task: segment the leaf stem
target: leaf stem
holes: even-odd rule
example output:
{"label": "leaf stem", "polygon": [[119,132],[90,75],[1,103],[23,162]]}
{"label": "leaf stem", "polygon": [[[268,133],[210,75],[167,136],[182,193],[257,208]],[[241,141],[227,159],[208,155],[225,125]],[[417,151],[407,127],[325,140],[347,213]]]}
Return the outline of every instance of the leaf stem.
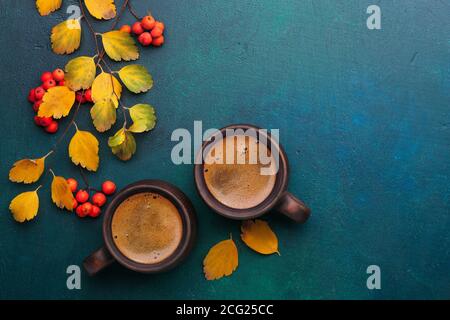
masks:
{"label": "leaf stem", "polygon": [[73,125],[75,126],[76,131],[79,131],[78,127],[75,121],[73,121]]}
{"label": "leaf stem", "polygon": [[105,60],[102,60],[103,63],[110,73],[111,75],[111,82],[113,93],[117,99],[120,107],[121,107],[122,112],[124,119],[124,123],[123,127],[125,128],[127,126],[127,122],[126,111],[125,113],[126,106],[124,106],[121,100],[121,99],[115,91],[114,84],[113,75],[112,77],[113,72],[111,68]]}
{"label": "leaf stem", "polygon": [[51,168],[49,170],[52,174],[54,178],[55,176],[55,174]]}
{"label": "leaf stem", "polygon": [[45,159],[52,154],[53,154],[53,152],[55,151],[51,150],[43,157]]}
{"label": "leaf stem", "polygon": [[41,187],[42,189],[42,185],[39,185],[35,190],[36,193]]}

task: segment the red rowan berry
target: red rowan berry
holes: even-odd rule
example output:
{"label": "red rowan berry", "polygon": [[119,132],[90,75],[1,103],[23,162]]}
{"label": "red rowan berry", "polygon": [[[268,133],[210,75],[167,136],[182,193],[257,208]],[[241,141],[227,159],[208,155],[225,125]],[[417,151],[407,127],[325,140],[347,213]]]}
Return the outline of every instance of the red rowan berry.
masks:
{"label": "red rowan berry", "polygon": [[49,125],[45,127],[45,131],[52,134],[57,132],[58,130],[58,122],[54,120],[53,119]]}
{"label": "red rowan berry", "polygon": [[151,34],[152,38],[156,38],[161,36],[163,34],[163,30],[159,28],[155,27],[151,32]]}
{"label": "red rowan berry", "polygon": [[53,76],[51,72],[44,72],[41,76],[41,82],[43,83],[47,81],[48,80],[54,79],[53,78]]}
{"label": "red rowan berry", "polygon": [[63,81],[65,76],[64,72],[63,70],[58,68],[59,69],[55,69],[52,74],[54,80],[57,81]]}
{"label": "red rowan berry", "polygon": [[28,101],[32,103],[34,103],[36,101],[35,96],[35,90],[34,88],[30,90],[28,96]]}
{"label": "red rowan berry", "polygon": [[120,29],[120,31],[128,33],[131,33],[131,27],[128,25],[123,25]]}
{"label": "red rowan berry", "polygon": [[89,200],[89,195],[87,191],[83,190],[79,190],[76,195],[75,197],[78,202],[80,203],[84,203]]}
{"label": "red rowan berry", "polygon": [[114,182],[107,180],[102,185],[102,190],[104,194],[109,195],[113,194],[116,190],[116,184],[115,186]]}
{"label": "red rowan berry", "polygon": [[45,94],[46,93],[45,89],[41,86],[40,86],[35,89],[35,100],[41,100]]}
{"label": "red rowan berry", "polygon": [[140,22],[137,22],[133,24],[132,28],[132,32],[137,35],[143,34],[144,30]]}
{"label": "red rowan berry", "polygon": [[56,84],[55,80],[51,79],[49,80],[48,80],[44,82],[42,88],[43,86],[44,90],[47,90],[51,88],[56,86]]}
{"label": "red rowan berry", "polygon": [[77,180],[74,179],[74,178],[71,178],[67,179],[67,182],[72,193],[73,193],[77,190],[78,184]]}
{"label": "red rowan berry", "polygon": [[148,32],[144,32],[138,37],[138,41],[142,44],[141,45],[145,47],[150,45],[152,42],[152,37],[150,33]]}
{"label": "red rowan berry", "polygon": [[89,214],[89,216],[93,218],[97,218],[101,213],[101,209],[98,206],[94,205],[93,205]]}
{"label": "red rowan berry", "polygon": [[103,193],[99,192],[97,193],[95,193],[92,198],[92,203],[97,206],[100,207],[102,207],[106,202],[106,197]]}
{"label": "red rowan berry", "polygon": [[141,24],[144,29],[147,30],[152,30],[154,27],[156,22],[154,18],[152,16],[148,15],[141,20]]}
{"label": "red rowan berry", "polygon": [[38,112],[39,108],[43,101],[41,100],[37,101],[33,104],[33,110],[36,112]]}
{"label": "red rowan berry", "polygon": [[159,36],[161,37],[154,38],[152,42],[152,45],[156,47],[160,47],[163,43],[164,45],[164,36]]}

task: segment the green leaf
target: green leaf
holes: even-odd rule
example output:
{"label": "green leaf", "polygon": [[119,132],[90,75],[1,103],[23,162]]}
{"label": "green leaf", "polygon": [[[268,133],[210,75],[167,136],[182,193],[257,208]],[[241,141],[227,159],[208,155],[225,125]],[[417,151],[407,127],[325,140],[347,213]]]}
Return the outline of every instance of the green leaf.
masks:
{"label": "green leaf", "polygon": [[143,92],[145,92],[151,89],[153,85],[153,80],[147,69],[143,66],[139,65],[129,65],[124,67],[119,71],[119,75],[121,80],[130,91],[137,94]]}
{"label": "green leaf", "polygon": [[102,34],[102,39],[104,48],[108,56],[113,60],[117,61],[126,60],[124,61],[136,60],[139,58],[139,54],[138,49],[135,42],[130,34],[116,30],[117,31],[112,31]]}
{"label": "green leaf", "polygon": [[78,91],[82,89],[87,89],[91,87],[93,82],[95,78],[96,70],[96,66],[93,58],[91,57],[82,56],[76,58],[69,61],[65,67],[66,74],[65,77],[65,85],[74,91]]}
{"label": "green leaf", "polygon": [[153,107],[147,104],[137,104],[129,109],[131,119],[133,120],[133,124],[128,130],[134,133],[140,133],[152,130],[155,127],[157,118],[156,119],[155,111]]}
{"label": "green leaf", "polygon": [[109,137],[108,144],[111,148],[112,152],[121,160],[126,161],[130,159],[136,151],[136,142],[132,133],[122,127],[113,137]]}
{"label": "green leaf", "polygon": [[104,99],[94,104],[90,111],[91,116],[95,127],[99,132],[104,132],[110,129],[112,125],[116,122],[116,108],[114,102],[110,99]]}

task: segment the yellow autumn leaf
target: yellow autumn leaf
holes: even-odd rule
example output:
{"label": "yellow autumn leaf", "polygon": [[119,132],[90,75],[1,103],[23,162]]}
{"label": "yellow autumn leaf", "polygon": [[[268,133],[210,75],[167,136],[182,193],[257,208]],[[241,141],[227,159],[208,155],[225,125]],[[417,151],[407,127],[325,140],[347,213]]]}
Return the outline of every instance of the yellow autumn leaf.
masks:
{"label": "yellow autumn leaf", "polygon": [[38,114],[39,117],[52,117],[56,119],[59,119],[68,115],[75,101],[75,92],[71,90],[65,86],[59,86],[48,89],[43,98],[43,101],[39,109]]}
{"label": "yellow autumn leaf", "polygon": [[135,133],[140,133],[152,130],[155,127],[157,118],[156,117],[154,108],[150,105],[146,104],[137,104],[129,109],[130,116],[134,123],[130,126],[129,131]]}
{"label": "yellow autumn leaf", "polygon": [[105,72],[101,72],[95,79],[92,85],[92,99],[94,103],[99,102],[103,100],[112,100],[116,108],[118,105],[118,98],[120,99],[122,91],[122,86],[118,80],[112,75]]}
{"label": "yellow autumn leaf", "polygon": [[70,189],[69,185],[64,177],[54,175],[53,180],[51,186],[51,194],[52,200],[56,205],[58,207],[62,209],[66,209],[73,212],[73,205],[74,197]]}
{"label": "yellow autumn leaf", "polygon": [[77,129],[75,134],[72,138],[69,145],[69,155],[75,165],[80,165],[88,170],[93,171],[97,171],[99,164],[99,143],[97,139],[94,135],[87,131],[81,131]]}
{"label": "yellow autumn leaf", "polygon": [[123,128],[122,128],[112,137],[108,138],[108,144],[113,152],[117,157],[123,161],[127,161],[133,156],[136,151],[136,142],[134,137],[131,132]]}
{"label": "yellow autumn leaf", "polygon": [[9,173],[9,177],[10,181],[19,183],[24,182],[22,183],[28,184],[36,182],[41,176],[44,170],[45,164],[45,157],[37,159],[23,159],[15,162]]}
{"label": "yellow autumn leaf", "polygon": [[267,255],[275,253],[279,254],[278,247],[278,241],[277,237],[266,222],[262,220],[256,220],[254,221],[243,221],[241,228],[241,238],[245,244],[255,251],[259,253]]}
{"label": "yellow autumn leaf", "polygon": [[117,61],[126,60],[124,61],[136,60],[139,58],[139,54],[138,49],[135,42],[132,37],[129,33],[123,32],[116,30],[117,31],[112,31],[102,34],[102,40],[104,48],[108,56],[113,60]]}
{"label": "yellow autumn leaf", "polygon": [[98,19],[103,19],[108,20],[114,18],[116,15],[116,7],[114,1],[115,0],[85,0],[85,4],[90,14],[94,17]]}
{"label": "yellow autumn leaf", "polygon": [[150,74],[147,69],[143,66],[139,65],[129,65],[122,68],[118,73],[120,78],[127,88],[129,90],[134,93],[139,94],[137,93],[145,92],[151,89],[153,85],[153,80]]}
{"label": "yellow autumn leaf", "polygon": [[238,265],[238,253],[237,248],[233,240],[230,237],[230,239],[222,241],[217,244],[210,249],[208,253],[203,262],[203,269],[205,276],[207,280],[214,280],[222,278],[224,276],[228,276],[232,274],[236,269]]}
{"label": "yellow autumn leaf", "polygon": [[69,61],[65,67],[65,85],[74,91],[78,91],[82,89],[86,89],[91,88],[93,82],[95,78],[96,72],[96,66],[93,58],[85,56],[80,56]]}
{"label": "yellow autumn leaf", "polygon": [[81,39],[81,27],[79,19],[70,19],[57,25],[52,28],[51,37],[52,48],[54,53],[59,54],[68,54],[72,53],[79,48]]}
{"label": "yellow autumn leaf", "polygon": [[62,0],[36,0],[36,6],[38,11],[41,16],[44,16],[49,14],[57,10],[61,7],[62,3]]}
{"label": "yellow autumn leaf", "polygon": [[116,108],[114,102],[110,99],[104,99],[94,104],[90,111],[91,116],[95,127],[99,132],[104,132],[110,129],[112,125],[116,122]]}
{"label": "yellow autumn leaf", "polygon": [[31,220],[37,215],[39,207],[39,199],[37,191],[41,188],[39,186],[35,191],[31,191],[22,193],[16,196],[10,203],[9,208],[15,220],[20,223]]}

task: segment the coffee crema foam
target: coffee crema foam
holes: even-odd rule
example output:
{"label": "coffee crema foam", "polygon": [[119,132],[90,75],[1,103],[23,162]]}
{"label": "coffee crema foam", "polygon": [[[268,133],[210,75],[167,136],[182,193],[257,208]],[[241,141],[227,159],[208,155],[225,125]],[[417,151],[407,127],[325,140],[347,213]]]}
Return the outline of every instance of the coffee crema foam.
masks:
{"label": "coffee crema foam", "polygon": [[112,220],[112,229],[113,241],[121,253],[129,259],[142,264],[154,264],[163,261],[173,254],[177,248],[182,238],[183,232],[183,226],[181,217],[176,207],[171,201],[159,194],[150,192],[136,194],[129,197],[120,204],[115,211]]}
{"label": "coffee crema foam", "polygon": [[[273,174],[265,175],[261,174],[263,168],[269,168],[271,164],[262,164],[259,157],[260,152],[264,154],[270,159],[272,165],[276,162],[266,145],[259,143],[256,137],[240,135],[242,136],[227,136],[213,144],[206,155],[204,160],[203,173],[206,185],[211,194],[221,203],[231,208],[238,209],[248,209],[256,206],[263,202],[271,193],[275,185],[276,179],[276,170]],[[227,153],[229,161],[230,156],[235,159],[230,163],[227,159]],[[219,160],[222,159],[222,163],[212,163]]]}

